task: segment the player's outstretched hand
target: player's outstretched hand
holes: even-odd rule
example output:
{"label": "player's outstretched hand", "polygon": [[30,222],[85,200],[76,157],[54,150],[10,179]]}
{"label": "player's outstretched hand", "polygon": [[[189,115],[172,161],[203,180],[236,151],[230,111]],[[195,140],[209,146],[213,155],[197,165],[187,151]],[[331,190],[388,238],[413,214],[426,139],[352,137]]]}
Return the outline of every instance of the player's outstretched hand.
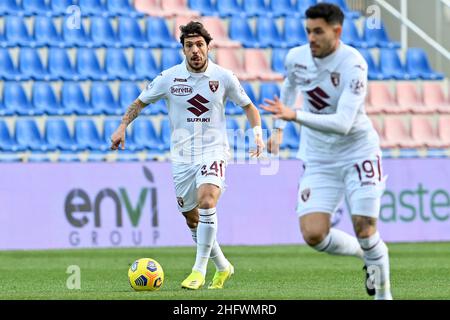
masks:
{"label": "player's outstretched hand", "polygon": [[257,135],[255,138],[256,150],[252,150],[250,151],[250,155],[251,157],[255,157],[257,158],[262,154],[265,147],[264,141],[263,140],[261,136]]}
{"label": "player's outstretched hand", "polygon": [[264,102],[268,105],[260,105],[261,108],[273,114],[275,118],[289,121],[291,120],[295,120],[296,116],[296,112],[290,108],[286,107],[279,99],[276,95],[273,100],[268,99],[264,99]]}
{"label": "player's outstretched hand", "polygon": [[111,150],[118,150],[118,149],[121,144],[122,148],[120,149],[124,150],[125,148],[125,133],[126,127],[125,129],[122,125],[112,134],[111,139]]}

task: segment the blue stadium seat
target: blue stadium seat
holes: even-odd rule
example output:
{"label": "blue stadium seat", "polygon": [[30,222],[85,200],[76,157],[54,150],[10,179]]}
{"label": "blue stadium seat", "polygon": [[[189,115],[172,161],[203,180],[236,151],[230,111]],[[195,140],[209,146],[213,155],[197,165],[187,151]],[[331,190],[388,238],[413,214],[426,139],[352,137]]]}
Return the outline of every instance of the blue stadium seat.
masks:
{"label": "blue stadium seat", "polygon": [[177,41],[175,39],[169,30],[165,19],[160,17],[148,17],[146,20],[146,33],[147,41],[150,47],[158,47],[177,48],[181,48],[181,44]]}
{"label": "blue stadium seat", "polygon": [[388,35],[383,22],[381,20],[379,26],[372,26],[368,24],[369,20],[365,19],[363,37],[368,44],[370,48],[376,46],[382,48],[400,48],[400,43],[398,42],[391,41]]}
{"label": "blue stadium seat", "polygon": [[258,101],[255,94],[252,86],[251,83],[242,81],[244,82],[241,82],[241,85],[244,90],[252,102],[252,103],[256,105]]}
{"label": "blue stadium seat", "polygon": [[286,75],[286,71],[284,61],[285,63],[285,58],[289,50],[290,49],[280,48],[274,48],[272,51],[271,65],[271,69],[276,72],[281,74]]}
{"label": "blue stadium seat", "polygon": [[113,80],[114,77],[109,76],[100,66],[95,50],[87,48],[79,48],[77,51],[77,58],[76,69],[78,74],[91,80],[102,80],[100,81]]}
{"label": "blue stadium seat", "polygon": [[279,32],[276,25],[275,20],[270,17],[266,16],[261,16],[257,18],[256,27],[256,39],[258,43],[259,41],[259,46],[263,48],[268,47],[287,47],[287,43],[282,40]]}
{"label": "blue stadium seat", "polygon": [[19,69],[22,75],[23,75],[29,79],[38,80],[50,81],[59,79],[55,76],[50,74],[47,70],[43,65],[37,51],[33,48],[21,47],[19,54]]}
{"label": "blue stadium seat", "polygon": [[287,44],[288,47],[292,47],[305,44],[308,42],[307,34],[306,33],[302,20],[295,16],[286,16],[284,26],[283,34],[283,39]]}
{"label": "blue stadium seat", "polygon": [[158,135],[157,135],[151,120],[146,119],[144,118],[140,118],[133,121],[132,126],[132,132],[131,136],[134,143],[138,148],[142,148],[153,151],[160,151],[160,152],[164,151],[164,147],[161,142]]}
{"label": "blue stadium seat", "polygon": [[138,80],[151,80],[155,78],[160,72],[160,71],[157,65],[151,49],[135,48],[134,51],[134,60],[133,58],[134,73]]}
{"label": "blue stadium seat", "polygon": [[317,4],[317,0],[297,0],[295,5],[297,12],[296,16],[297,15],[300,15],[301,17],[305,17],[305,12],[309,7],[314,5]]}
{"label": "blue stadium seat", "polygon": [[269,9],[274,17],[287,16],[292,15],[295,10],[295,8],[292,4],[291,0],[270,0]]}
{"label": "blue stadium seat", "polygon": [[79,25],[74,26],[67,22],[67,19],[64,24],[62,22],[63,27],[62,28],[62,36],[67,46],[87,47],[90,48],[94,47],[94,43],[90,37],[85,31],[82,20],[79,21]]}
{"label": "blue stadium seat", "polygon": [[151,46],[150,45],[145,38],[136,19],[130,17],[122,16],[119,19],[118,35],[119,39],[123,46],[128,47],[143,47],[147,48]]}
{"label": "blue stadium seat", "polygon": [[14,45],[10,45],[8,41],[5,38],[2,32],[0,32],[0,48],[5,48],[13,46]]}
{"label": "blue stadium seat", "polygon": [[35,40],[37,45],[42,46],[64,47],[66,46],[60,34],[58,33],[51,17],[39,15],[35,17],[33,33]]}
{"label": "blue stadium seat", "polygon": [[113,79],[118,80],[116,79],[123,80],[135,80],[136,76],[134,75],[133,71],[128,64],[128,63],[123,50],[116,48],[107,48],[106,52],[105,65],[105,69],[109,76]]}
{"label": "blue stadium seat", "polygon": [[372,55],[368,49],[359,48],[358,50],[366,61],[368,65],[368,79],[371,80],[385,80],[386,78],[381,72],[373,59]]}
{"label": "blue stadium seat", "polygon": [[45,127],[45,132],[44,136],[47,144],[56,149],[63,151],[72,151],[74,152],[79,150],[79,148],[71,134],[64,119],[56,118],[50,118],[46,120]]}
{"label": "blue stadium seat", "polygon": [[299,146],[300,138],[299,132],[296,128],[296,124],[292,122],[288,122],[286,125],[285,129],[283,131],[283,139],[280,148],[283,149],[287,148],[293,150],[297,150]]}
{"label": "blue stadium seat", "polygon": [[75,113],[78,115],[99,115],[101,112],[93,108],[92,105],[87,102],[85,98],[81,88],[78,82],[65,81],[63,84],[61,94],[61,102],[65,109]]}
{"label": "blue stadium seat", "polygon": [[219,14],[212,1],[213,0],[188,0],[188,5],[191,10],[194,10],[199,12],[204,16],[218,16]]}
{"label": "blue stadium seat", "polygon": [[130,104],[136,100],[140,94],[140,91],[137,85],[133,82],[126,81],[122,81],[121,83],[120,81],[119,92],[119,105],[123,112],[130,106]]}
{"label": "blue stadium seat", "polygon": [[103,4],[101,0],[78,0],[78,4],[80,7],[82,16],[88,15],[107,16],[111,16],[110,15],[106,8]]}
{"label": "blue stadium seat", "polygon": [[280,97],[280,89],[277,83],[271,82],[267,82],[265,83],[261,83],[260,86],[260,91],[258,103],[258,107],[261,113],[264,114],[268,113],[268,112],[260,108],[259,108],[259,104],[266,104],[263,99],[268,99],[273,100],[275,95],[279,97]]}
{"label": "blue stadium seat", "polygon": [[416,77],[406,72],[395,49],[389,49],[381,48],[380,51],[380,57],[379,61],[380,70],[385,77],[389,79],[405,80],[409,80],[416,79]]}
{"label": "blue stadium seat", "polygon": [[83,150],[98,150],[105,151],[109,149],[110,145],[105,142],[101,137],[93,120],[91,119],[75,119],[75,140],[79,148]]}
{"label": "blue stadium seat", "polygon": [[3,92],[4,102],[5,108],[9,110],[13,110],[15,114],[26,116],[42,115],[43,111],[37,109],[30,103],[20,82],[4,82]]}
{"label": "blue stadium seat", "polygon": [[52,16],[52,13],[50,8],[47,4],[45,0],[22,0],[22,5],[25,15],[45,15]]}
{"label": "blue stadium seat", "polygon": [[241,130],[238,123],[236,119],[228,116],[226,120],[227,136],[230,147],[230,149],[234,151],[234,152],[238,152],[244,150],[245,150],[245,139],[243,130]]}
{"label": "blue stadium seat", "polygon": [[180,50],[178,49],[167,48],[163,48],[161,52],[161,70],[165,70],[175,65],[180,64],[183,60],[182,56],[181,58]]}
{"label": "blue stadium seat", "polygon": [[243,17],[246,16],[245,12],[240,5],[237,0],[222,0],[220,1],[216,1],[216,6],[220,16],[221,17],[223,18],[231,16],[236,15]]}
{"label": "blue stadium seat", "polygon": [[166,151],[170,151],[171,133],[170,122],[168,118],[166,117],[161,120],[160,139],[161,142],[164,150]]}
{"label": "blue stadium seat", "polygon": [[105,143],[110,144],[111,142],[111,137],[112,135],[119,126],[121,122],[121,120],[117,118],[105,118],[103,122],[103,141],[104,139]]}
{"label": "blue stadium seat", "polygon": [[63,80],[69,80],[76,81],[85,80],[88,78],[85,76],[83,76],[77,73],[71,63],[66,49],[50,47],[48,53],[48,69],[51,74],[56,77]]}
{"label": "blue stadium seat", "polygon": [[16,0],[2,0],[4,1],[0,1],[0,15],[23,15],[23,11],[22,8],[18,4]]}
{"label": "blue stadium seat", "polygon": [[[118,119],[108,119],[108,118],[104,120],[103,125],[103,141],[108,145],[112,144],[111,143],[111,137],[112,135],[119,126],[122,120]],[[143,148],[136,145],[129,136],[127,131],[126,135],[125,146],[125,150],[120,150],[120,153],[123,153],[125,151],[139,151],[143,149]]]}
{"label": "blue stadium seat", "polygon": [[259,48],[260,46],[254,35],[246,18],[239,16],[235,15],[230,18],[229,27],[229,37],[233,40],[240,41],[245,48],[251,47],[249,48]]}
{"label": "blue stadium seat", "polygon": [[10,134],[8,127],[5,121],[1,119],[0,120],[0,150],[2,151],[17,152],[24,151],[25,147],[21,146],[16,142],[14,137]]}
{"label": "blue stadium seat", "polygon": [[0,48],[0,79],[3,80],[10,80],[19,81],[25,79],[26,77],[22,75],[21,74],[14,65],[10,55],[8,49],[4,48]]}
{"label": "blue stadium seat", "polygon": [[135,8],[131,5],[130,4],[129,0],[107,0],[106,3],[107,11],[112,14],[115,15],[120,15],[129,16],[135,18],[139,18],[144,16],[144,14],[135,10]]}
{"label": "blue stadium seat", "polygon": [[360,17],[361,15],[358,11],[354,11],[349,9],[347,5],[346,0],[327,0],[326,2],[334,4],[340,7],[346,17],[352,19],[356,19]]}
{"label": "blue stadium seat", "polygon": [[37,125],[34,119],[23,119],[20,118],[16,120],[15,127],[15,138],[18,144],[23,147],[30,150],[35,151],[53,151],[57,148],[48,144],[43,138],[40,133]]}
{"label": "blue stadium seat", "polygon": [[66,13],[67,8],[73,5],[76,5],[78,1],[76,0],[51,0],[50,3],[51,11],[53,15],[54,16],[58,16],[65,15]]}
{"label": "blue stadium seat", "polygon": [[343,25],[341,40],[345,43],[351,46],[357,47],[366,48],[368,47],[368,43],[362,40],[356,27],[354,23],[351,19],[345,19]]}
{"label": "blue stadium seat", "polygon": [[257,16],[272,16],[272,13],[266,5],[264,0],[244,0],[242,6],[243,4],[243,9],[246,14],[250,17]]}
{"label": "blue stadium seat", "polygon": [[109,85],[105,82],[92,82],[90,90],[90,102],[94,109],[107,115],[122,115],[123,111],[120,107],[118,103],[115,99],[110,89]]}
{"label": "blue stadium seat", "polygon": [[157,110],[159,114],[166,115],[168,115],[168,108],[164,99],[161,99],[156,103],[154,107],[156,107]]}
{"label": "blue stadium seat", "polygon": [[66,115],[71,114],[71,111],[63,108],[56,97],[54,92],[50,84],[46,82],[34,82],[32,90],[32,103],[35,109],[43,112],[49,115]]}
{"label": "blue stadium seat", "polygon": [[225,105],[225,114],[228,115],[233,116],[231,115],[241,114],[243,113],[242,108],[234,104],[232,101],[228,100],[227,101]]}
{"label": "blue stadium seat", "polygon": [[112,26],[108,17],[96,16],[90,17],[91,25],[90,31],[91,35],[91,39],[96,46],[115,47],[121,47],[122,45],[119,40]]}
{"label": "blue stadium seat", "polygon": [[19,46],[36,47],[36,42],[29,34],[24,22],[24,18],[20,16],[16,16],[8,15],[5,19],[4,31],[5,39],[8,43],[8,46]]}
{"label": "blue stadium seat", "polygon": [[442,80],[444,77],[444,73],[434,72],[431,68],[424,49],[420,48],[408,48],[406,55],[406,71],[414,77],[420,78],[424,80]]}
{"label": "blue stadium seat", "polygon": [[9,116],[14,115],[14,110],[7,108],[6,107],[3,102],[1,96],[0,99],[0,116]]}

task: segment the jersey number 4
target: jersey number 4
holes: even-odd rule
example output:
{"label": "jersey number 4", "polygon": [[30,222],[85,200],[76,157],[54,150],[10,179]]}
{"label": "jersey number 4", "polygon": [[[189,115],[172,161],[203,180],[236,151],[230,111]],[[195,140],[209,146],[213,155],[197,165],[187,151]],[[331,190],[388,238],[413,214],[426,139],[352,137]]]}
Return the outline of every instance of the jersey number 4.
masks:
{"label": "jersey number 4", "polygon": [[224,161],[222,160],[220,161],[215,161],[208,167],[208,165],[203,165],[201,168],[201,174],[204,176],[208,176],[212,175],[217,176],[221,178],[223,178],[224,174]]}

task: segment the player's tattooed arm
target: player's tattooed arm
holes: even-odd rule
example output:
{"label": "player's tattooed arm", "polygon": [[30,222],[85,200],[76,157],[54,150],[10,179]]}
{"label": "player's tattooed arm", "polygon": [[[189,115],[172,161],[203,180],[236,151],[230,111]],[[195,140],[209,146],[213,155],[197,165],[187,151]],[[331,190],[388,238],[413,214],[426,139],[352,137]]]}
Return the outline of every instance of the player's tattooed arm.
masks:
{"label": "player's tattooed arm", "polygon": [[128,108],[125,114],[122,119],[121,123],[114,133],[112,134],[111,139],[111,150],[117,150],[122,145],[122,150],[125,149],[125,142],[126,128],[133,120],[137,118],[143,108],[148,105],[137,99],[128,107]]}
{"label": "player's tattooed arm", "polygon": [[128,107],[128,108],[122,119],[122,120],[121,124],[125,125],[125,127],[129,125],[134,119],[136,119],[142,110],[142,109],[146,107],[148,105],[137,99]]}

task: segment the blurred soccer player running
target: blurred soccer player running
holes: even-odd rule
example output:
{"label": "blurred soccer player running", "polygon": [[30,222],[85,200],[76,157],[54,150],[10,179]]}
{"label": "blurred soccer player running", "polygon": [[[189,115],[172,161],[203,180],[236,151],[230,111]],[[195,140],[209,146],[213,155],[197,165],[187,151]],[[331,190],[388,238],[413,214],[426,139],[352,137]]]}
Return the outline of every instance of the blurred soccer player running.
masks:
{"label": "blurred soccer player running", "polygon": [[[268,152],[278,153],[285,121],[295,121],[301,124],[301,140],[299,156],[303,161],[305,169],[299,186],[297,213],[300,219],[300,228],[306,243],[316,250],[330,254],[354,256],[364,259],[366,275],[366,290],[369,295],[375,295],[375,299],[391,299],[388,249],[377,230],[377,220],[380,209],[380,201],[385,185],[385,178],[382,173],[381,154],[378,136],[365,112],[364,105],[367,87],[367,64],[357,50],[341,42],[340,38],[344,16],[340,8],[329,3],[320,3],[306,10],[306,28],[309,44],[291,49],[286,56],[285,64],[287,76],[282,87],[280,100],[276,97],[272,100],[267,99],[263,108],[275,115],[274,131],[268,142]],[[344,232],[331,227],[330,217],[337,209],[345,195],[349,203],[356,238]],[[304,98],[303,111],[293,111],[293,107],[299,90]]]}
{"label": "blurred soccer player running", "polygon": [[116,150],[121,146],[125,148],[125,132],[127,127],[139,114],[144,107],[161,99],[166,99],[172,132],[171,137],[171,156],[173,177],[179,210],[183,213],[197,245],[196,259],[191,273],[181,284],[183,288],[196,290],[204,286],[208,260],[213,259],[217,270],[208,289],[222,289],[226,280],[234,273],[234,268],[224,255],[216,239],[217,227],[216,205],[225,185],[225,170],[229,153],[229,147],[227,139],[224,102],[228,98],[238,105],[243,107],[254,133],[256,149],[251,151],[251,155],[258,157],[265,147],[262,138],[261,119],[258,111],[249,98],[232,72],[217,65],[208,59],[209,47],[211,36],[201,23],[192,21],[186,25],[180,27],[181,33],[180,39],[185,57],[182,63],[166,70],[156,77],[129,107],[125,114],[119,127],[111,137],[111,149]]}

